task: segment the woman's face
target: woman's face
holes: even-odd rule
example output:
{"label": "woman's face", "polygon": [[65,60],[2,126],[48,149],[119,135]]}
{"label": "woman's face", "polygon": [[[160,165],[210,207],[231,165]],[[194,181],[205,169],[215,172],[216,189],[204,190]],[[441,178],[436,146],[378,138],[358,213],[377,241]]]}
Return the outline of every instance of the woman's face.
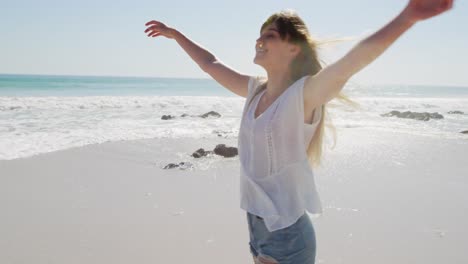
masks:
{"label": "woman's face", "polygon": [[298,47],[286,41],[281,39],[276,25],[273,23],[270,25],[265,27],[260,36],[256,42],[256,54],[254,59],[254,63],[259,65],[267,69],[277,68],[283,66],[288,66],[292,60],[297,54]]}

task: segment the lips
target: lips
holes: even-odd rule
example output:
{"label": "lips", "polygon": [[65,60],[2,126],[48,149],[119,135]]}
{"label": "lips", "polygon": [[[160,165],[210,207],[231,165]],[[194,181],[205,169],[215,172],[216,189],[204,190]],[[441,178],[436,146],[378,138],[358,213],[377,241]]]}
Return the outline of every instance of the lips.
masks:
{"label": "lips", "polygon": [[267,50],[262,48],[257,48],[256,51],[257,53],[262,54],[267,52]]}

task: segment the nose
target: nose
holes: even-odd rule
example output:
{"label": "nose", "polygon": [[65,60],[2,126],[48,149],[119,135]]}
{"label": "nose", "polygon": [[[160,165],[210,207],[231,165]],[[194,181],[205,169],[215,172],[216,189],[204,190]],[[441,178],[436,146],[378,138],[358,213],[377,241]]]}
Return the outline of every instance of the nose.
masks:
{"label": "nose", "polygon": [[263,41],[261,37],[260,37],[256,40],[256,44],[261,47],[262,45],[263,47]]}

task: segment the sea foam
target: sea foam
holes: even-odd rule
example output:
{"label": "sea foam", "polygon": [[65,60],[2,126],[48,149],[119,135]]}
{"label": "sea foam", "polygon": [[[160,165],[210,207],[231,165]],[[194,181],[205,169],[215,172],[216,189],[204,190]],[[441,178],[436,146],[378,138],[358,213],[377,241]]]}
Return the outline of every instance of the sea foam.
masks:
{"label": "sea foam", "polygon": [[[0,159],[5,160],[31,156],[36,154],[109,141],[155,138],[217,138],[222,130],[221,136],[237,137],[242,111],[246,98],[238,97],[208,96],[87,96],[65,97],[52,96],[48,97],[10,97],[2,96],[0,100]],[[348,129],[363,127],[379,130],[401,132],[427,136],[447,138],[466,138],[460,131],[468,129],[468,98],[412,98],[390,97],[350,97],[361,105],[358,109],[332,101],[328,109],[334,125],[339,129]],[[421,121],[391,117],[384,117],[380,115],[393,110],[425,112],[437,112],[445,116],[440,120]],[[210,111],[215,111],[221,114],[220,118],[202,118],[198,116]],[[446,112],[455,110],[462,111],[466,114],[451,115]],[[161,120],[162,115],[171,115],[177,117],[170,120]],[[180,116],[187,113],[186,117]]]}

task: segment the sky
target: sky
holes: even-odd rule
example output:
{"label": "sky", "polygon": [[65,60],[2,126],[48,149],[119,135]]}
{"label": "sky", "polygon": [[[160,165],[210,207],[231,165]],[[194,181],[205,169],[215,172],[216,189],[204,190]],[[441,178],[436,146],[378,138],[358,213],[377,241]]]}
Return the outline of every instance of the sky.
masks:
{"label": "sky", "polygon": [[[239,0],[235,1],[193,0],[152,1],[142,0],[126,1],[108,0],[56,1],[44,0],[40,1],[22,0],[10,1],[0,0],[0,73],[15,74],[83,75],[209,78],[174,41],[162,37],[150,38],[144,33],[145,23],[151,20],[157,20],[177,29],[210,51],[223,62],[240,72],[252,75],[265,75],[264,69],[253,63],[255,41],[258,37],[260,27],[266,18],[273,13],[287,8],[296,10],[306,23],[312,35],[319,39],[351,37],[355,39],[322,48],[319,54],[324,61],[331,63],[342,56],[361,40],[386,24],[402,10],[408,1],[401,0],[361,0],[293,1]],[[468,30],[468,0],[458,0],[451,11],[440,16],[418,23],[401,37],[380,57],[366,68],[351,79],[360,84],[406,84],[468,86]]]}

